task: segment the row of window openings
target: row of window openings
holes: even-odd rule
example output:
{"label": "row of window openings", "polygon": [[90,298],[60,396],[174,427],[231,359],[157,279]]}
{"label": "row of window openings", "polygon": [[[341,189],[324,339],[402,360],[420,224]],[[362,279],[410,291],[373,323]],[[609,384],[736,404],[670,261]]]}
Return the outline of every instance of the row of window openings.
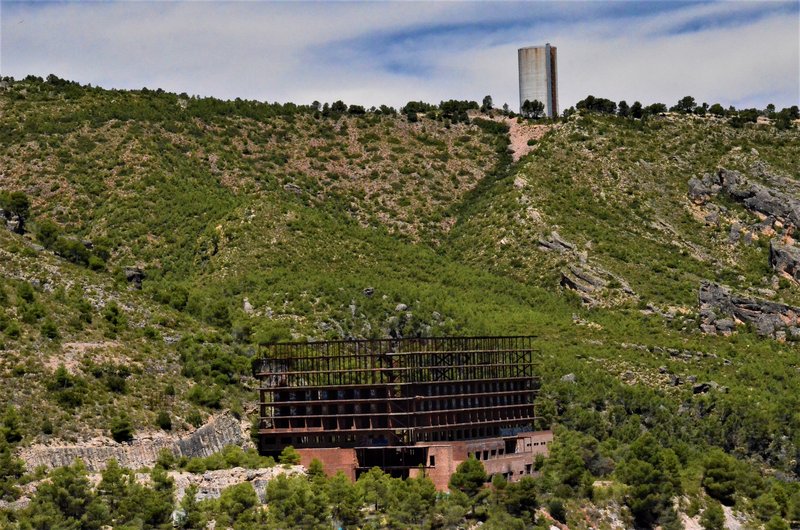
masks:
{"label": "row of window openings", "polygon": [[[338,429],[388,427],[388,416],[365,416],[355,417],[344,415],[321,418],[307,418],[302,416],[280,416],[284,419],[277,419],[280,415],[276,414],[275,423],[276,428],[287,428],[322,427],[329,430]],[[425,427],[430,426],[477,422],[528,418],[532,416],[519,410],[482,410],[476,409],[468,412],[450,413],[446,412],[414,417],[413,426]],[[392,422],[392,426],[411,426],[403,424],[404,419],[395,417]]]}
{"label": "row of window openings", "polygon": [[[275,391],[276,402],[297,401],[332,400],[337,399],[372,399],[387,398],[387,388],[372,388],[368,389],[313,390],[309,391]],[[426,396],[479,393],[519,391],[529,390],[531,387],[528,381],[505,381],[486,383],[427,385],[423,388],[414,388],[413,393],[422,392]]]}
{"label": "row of window openings", "polygon": [[[445,411],[454,409],[485,408],[510,405],[522,405],[532,403],[527,395],[516,394],[514,395],[464,398],[452,398],[448,400],[436,400],[419,402],[416,406],[416,412]],[[369,404],[319,405],[309,405],[304,407],[286,406],[274,406],[274,415],[279,416],[325,415],[336,414],[389,413],[388,403],[371,403]],[[392,412],[411,412],[397,409]]]}

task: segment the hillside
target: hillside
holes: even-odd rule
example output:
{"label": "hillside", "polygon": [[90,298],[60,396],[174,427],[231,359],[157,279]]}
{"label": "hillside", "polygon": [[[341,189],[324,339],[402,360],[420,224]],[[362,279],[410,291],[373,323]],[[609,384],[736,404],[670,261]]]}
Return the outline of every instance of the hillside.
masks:
{"label": "hillside", "polygon": [[[109,437],[111,427],[128,421],[135,436],[163,428],[165,414],[175,435],[193,430],[222,408],[249,422],[256,397],[250,365],[261,345],[276,340],[464,334],[536,334],[542,375],[541,426],[557,425],[561,441],[536,495],[566,500],[573,518],[591,502],[616,502],[637,517],[627,488],[637,483],[629,463],[644,461],[640,448],[650,443],[672,454],[674,490],[699,507],[713,504],[706,458],[711,448],[736,477],[732,498],[720,499],[757,521],[800,513],[800,411],[797,311],[800,300],[794,245],[800,166],[800,132],[762,124],[733,127],[727,119],[668,113],[638,120],[584,113],[531,130],[531,151],[516,163],[508,151],[507,128],[472,110],[470,124],[433,110],[413,122],[391,111],[322,111],[312,107],[192,98],[158,91],[110,91],[62,81],[28,79],[0,89],[0,191],[24,193],[31,201],[24,234],[0,231],[0,400],[13,406],[3,420],[20,434],[16,446]],[[595,480],[628,485],[611,491],[591,488]],[[787,249],[777,264],[775,246]]]}

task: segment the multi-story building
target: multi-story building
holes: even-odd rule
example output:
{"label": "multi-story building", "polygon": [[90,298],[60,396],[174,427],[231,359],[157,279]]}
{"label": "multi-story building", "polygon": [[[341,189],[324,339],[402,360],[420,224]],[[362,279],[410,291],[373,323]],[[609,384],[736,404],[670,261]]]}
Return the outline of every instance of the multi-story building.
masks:
{"label": "multi-story building", "polygon": [[443,490],[457,465],[471,456],[481,460],[489,475],[502,474],[512,480],[532,472],[536,454],[545,454],[553,435],[548,431],[534,431],[535,413],[534,402],[540,383],[535,374],[531,337],[460,337],[383,340],[362,340],[277,344],[269,346],[260,364],[260,452],[274,455],[290,444],[299,452],[304,466],[316,458],[322,462],[328,474],[342,471],[352,479],[375,466],[397,477],[426,474]]}

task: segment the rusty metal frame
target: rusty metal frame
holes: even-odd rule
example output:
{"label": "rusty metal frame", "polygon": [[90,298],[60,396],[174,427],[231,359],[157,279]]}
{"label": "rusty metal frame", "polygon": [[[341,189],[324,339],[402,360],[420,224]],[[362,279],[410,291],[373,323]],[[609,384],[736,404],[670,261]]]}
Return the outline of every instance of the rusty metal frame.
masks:
{"label": "rusty metal frame", "polygon": [[463,337],[363,340],[272,344],[263,351],[256,373],[260,380],[260,450],[272,453],[289,444],[297,447],[354,447],[407,445],[422,442],[454,441],[512,435],[523,430],[530,430],[535,419],[534,401],[540,381],[534,374],[533,336],[508,337]]}

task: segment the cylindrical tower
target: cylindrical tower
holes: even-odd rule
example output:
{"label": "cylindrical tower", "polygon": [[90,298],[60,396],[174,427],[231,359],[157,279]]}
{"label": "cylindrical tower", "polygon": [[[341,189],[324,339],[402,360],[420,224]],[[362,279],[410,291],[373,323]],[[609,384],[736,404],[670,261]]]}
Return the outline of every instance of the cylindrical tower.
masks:
{"label": "cylindrical tower", "polygon": [[520,109],[526,100],[532,101],[537,100],[544,104],[544,114],[550,118],[558,116],[557,74],[556,47],[547,44],[543,46],[535,46],[518,49]]}

